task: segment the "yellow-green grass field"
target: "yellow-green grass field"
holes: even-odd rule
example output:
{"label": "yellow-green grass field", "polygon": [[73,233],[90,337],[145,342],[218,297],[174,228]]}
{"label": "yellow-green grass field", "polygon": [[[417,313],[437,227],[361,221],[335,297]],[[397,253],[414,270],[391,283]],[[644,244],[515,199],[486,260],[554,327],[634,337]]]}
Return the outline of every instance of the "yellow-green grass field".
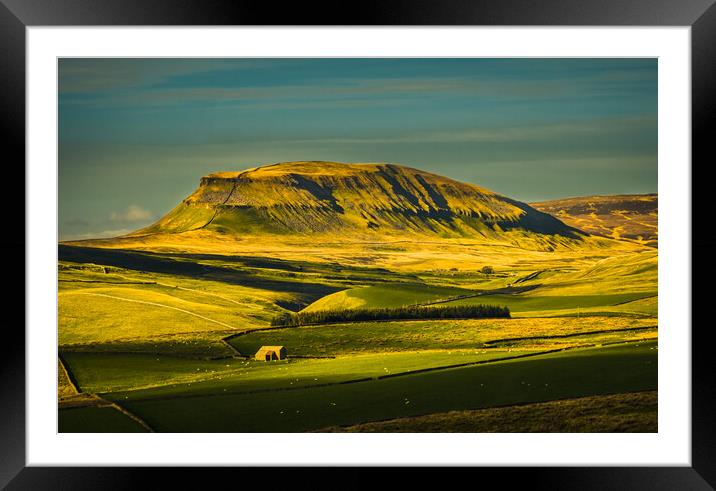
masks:
{"label": "yellow-green grass field", "polygon": [[486,349],[491,343],[524,338],[533,338],[533,342],[544,341],[569,345],[589,343],[598,344],[611,335],[624,341],[656,336],[656,320],[652,318],[603,316],[599,317],[524,319],[426,320],[357,323],[275,329],[230,337],[226,340],[241,353],[252,354],[262,345],[285,345],[294,355],[311,356],[334,356],[358,353],[395,352],[414,350]]}
{"label": "yellow-green grass field", "polygon": [[182,393],[210,395],[216,393],[285,389],[321,385],[406,373],[455,365],[465,365],[534,354],[540,350],[499,348],[486,350],[423,351],[409,352],[373,353],[322,359],[291,359],[268,363],[261,361],[237,359],[227,359],[208,361],[158,355],[107,353],[64,353],[63,357],[71,368],[83,390],[100,394],[123,391],[136,393],[138,398],[150,388],[153,395]]}
{"label": "yellow-green grass field", "polygon": [[[63,365],[57,366],[60,431],[314,431],[392,419],[579,397],[601,398],[611,394],[657,389],[656,376],[658,313],[656,250],[601,238],[576,249],[568,244],[549,250],[524,248],[511,244],[458,239],[353,243],[286,238],[282,241],[228,240],[194,231],[154,237],[132,237],[77,246],[60,244],[58,276],[58,343]],[[362,322],[274,329],[271,320],[289,312],[394,307],[419,304],[438,307],[468,303],[509,306],[513,318]],[[250,359],[261,345],[285,345],[289,359],[270,363]],[[492,266],[494,273],[481,273],[482,266]],[[646,422],[657,410],[650,406]],[[605,398],[602,411],[612,408]]]}

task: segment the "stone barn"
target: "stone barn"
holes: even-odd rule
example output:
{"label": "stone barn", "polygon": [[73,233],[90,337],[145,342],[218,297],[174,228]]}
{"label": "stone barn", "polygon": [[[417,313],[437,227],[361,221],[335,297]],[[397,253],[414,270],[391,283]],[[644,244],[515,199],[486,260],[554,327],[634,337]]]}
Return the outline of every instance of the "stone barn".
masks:
{"label": "stone barn", "polygon": [[266,361],[281,360],[286,359],[287,353],[286,348],[282,346],[262,346],[255,355],[255,360]]}

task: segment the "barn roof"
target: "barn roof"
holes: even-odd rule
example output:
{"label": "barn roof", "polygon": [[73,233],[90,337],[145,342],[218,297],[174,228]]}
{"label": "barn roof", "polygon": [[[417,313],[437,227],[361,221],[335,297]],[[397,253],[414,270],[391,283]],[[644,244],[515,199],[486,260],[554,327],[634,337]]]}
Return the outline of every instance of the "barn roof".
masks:
{"label": "barn roof", "polygon": [[279,351],[285,347],[283,346],[261,346],[258,351]]}

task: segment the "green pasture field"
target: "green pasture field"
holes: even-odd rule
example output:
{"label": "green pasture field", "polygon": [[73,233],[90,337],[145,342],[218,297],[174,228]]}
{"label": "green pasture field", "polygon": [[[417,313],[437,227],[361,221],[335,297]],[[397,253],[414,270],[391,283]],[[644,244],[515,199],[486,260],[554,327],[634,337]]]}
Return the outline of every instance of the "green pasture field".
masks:
{"label": "green pasture field", "polygon": [[305,311],[328,310],[363,308],[374,308],[397,307],[423,303],[461,295],[473,294],[474,291],[455,287],[438,286],[422,284],[394,284],[389,286],[371,286],[346,290],[335,293],[322,298],[306,307]]}
{"label": "green pasture field", "polygon": [[472,409],[585,396],[657,389],[657,342],[643,342],[606,347],[573,350],[527,358],[346,384],[221,396],[217,395],[182,397],[181,393],[161,395],[148,390],[133,394],[132,400],[122,393],[106,395],[140,417],[157,431],[182,432],[294,432],[455,410]]}
{"label": "green pasture field", "polygon": [[67,409],[60,409],[58,429],[60,433],[128,433],[145,432],[148,431],[138,423],[127,416],[115,408],[110,406],[92,406]]}
{"label": "green pasture field", "polygon": [[[591,310],[611,311],[613,307],[656,296],[656,292],[642,292],[638,293],[625,293],[598,295],[541,296],[525,294],[505,295],[483,295],[441,303],[440,306],[466,305],[479,304],[507,306],[512,314],[516,315],[537,312],[542,315],[550,315],[563,314],[565,310],[585,309],[585,313]],[[651,310],[641,311],[636,308],[635,313],[646,313]]]}
{"label": "green pasture field", "polygon": [[[207,361],[156,355],[109,353],[65,353],[63,356],[76,378],[82,390],[95,393],[113,392],[116,400],[144,398],[148,392],[153,396],[182,394],[189,395],[283,389],[336,383],[367,378],[372,378],[424,369],[479,362],[533,353],[534,350],[489,349],[484,350],[427,351],[356,355],[331,359],[293,359],[268,363],[262,361],[234,359]],[[126,391],[123,395],[115,393]]]}
{"label": "green pasture field", "polygon": [[538,279],[533,282],[540,285],[539,290],[542,294],[551,296],[560,295],[585,295],[617,293],[655,292],[657,288],[658,270],[658,252],[654,250],[649,250],[642,252],[601,259],[591,266],[560,274],[554,275],[542,281]]}
{"label": "green pasture field", "polygon": [[159,335],[116,340],[112,339],[102,342],[95,341],[86,343],[62,345],[59,349],[63,352],[100,353],[108,353],[166,355],[185,358],[209,360],[214,359],[229,358],[237,355],[237,351],[221,340],[225,337],[235,333],[235,331],[213,331],[204,333],[188,333]]}
{"label": "green pasture field", "polygon": [[120,390],[131,390],[136,388],[157,386],[176,383],[189,383],[208,378],[216,374],[236,372],[244,363],[244,359],[231,358],[216,360],[206,360],[169,356],[165,354],[144,354],[101,352],[63,352],[63,359],[80,387],[84,392],[99,393]]}
{"label": "green pasture field", "polygon": [[178,336],[219,331],[238,331],[267,325],[274,316],[285,311],[275,302],[296,300],[286,293],[259,290],[238,285],[230,285],[178,276],[147,274],[135,271],[112,269],[120,272],[98,273],[88,265],[88,269],[60,269],[59,274],[59,345],[98,343],[166,336]]}
{"label": "green pasture field", "polygon": [[[609,331],[655,327],[657,320],[649,318],[595,316],[578,318],[442,320],[429,320],[351,323],[319,326],[307,326],[258,331],[226,339],[242,354],[253,355],[261,345],[282,345],[287,347],[289,355],[312,356],[332,356],[371,352],[389,352],[409,350],[473,349],[482,348],[484,343],[505,339],[542,336],[568,335],[582,332]],[[629,340],[634,332],[628,331],[616,335]]]}
{"label": "green pasture field", "polygon": [[658,431],[658,391],[643,391],[599,396],[594,396],[545,402],[475,410],[455,411],[341,427],[335,427],[317,431],[350,432],[375,432],[440,433],[444,432],[515,433],[571,433],[575,432],[606,433],[632,432],[639,433],[654,433]]}
{"label": "green pasture field", "polygon": [[[334,262],[299,260],[287,260],[255,256],[217,254],[163,253],[158,252],[85,248],[60,245],[59,250],[61,271],[65,274],[71,274],[73,268],[90,265],[95,269],[95,279],[107,279],[110,275],[99,273],[113,273],[131,280],[151,281],[155,278],[171,278],[176,281],[212,284],[220,290],[225,291],[237,286],[267,292],[273,296],[282,296],[284,300],[293,299],[304,306],[328,294],[357,285],[369,285],[390,282],[405,282],[414,283],[419,281],[416,275],[377,267],[347,265]],[[80,275],[84,276],[88,273],[82,270]]]}
{"label": "green pasture field", "polygon": [[411,285],[409,289],[404,285],[397,285],[391,288],[385,287],[368,287],[342,291],[327,296],[308,306],[304,311],[333,310],[371,308],[387,308],[418,304],[428,304],[437,307],[482,304],[508,307],[513,316],[537,316],[542,317],[584,312],[610,312],[640,315],[656,315],[656,291],[647,291],[624,293],[578,295],[568,295],[563,288],[549,295],[539,295],[539,289],[525,293],[505,294],[480,293],[470,290],[420,285]]}

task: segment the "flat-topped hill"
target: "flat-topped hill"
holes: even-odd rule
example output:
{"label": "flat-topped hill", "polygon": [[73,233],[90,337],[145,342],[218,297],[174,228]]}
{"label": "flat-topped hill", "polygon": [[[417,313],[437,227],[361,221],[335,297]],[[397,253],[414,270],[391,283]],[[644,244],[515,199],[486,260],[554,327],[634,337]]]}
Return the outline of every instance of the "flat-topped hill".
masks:
{"label": "flat-topped hill", "polygon": [[361,234],[373,234],[393,236],[408,233],[446,237],[485,237],[514,229],[532,233],[554,235],[579,239],[578,231],[546,213],[482,187],[413,168],[392,164],[351,164],[322,162],[287,162],[259,167],[239,172],[220,172],[203,177],[197,190],[156,223],[131,235],[184,232],[198,229],[211,230],[224,234],[252,235],[261,234],[306,234],[327,233],[338,236]]}

